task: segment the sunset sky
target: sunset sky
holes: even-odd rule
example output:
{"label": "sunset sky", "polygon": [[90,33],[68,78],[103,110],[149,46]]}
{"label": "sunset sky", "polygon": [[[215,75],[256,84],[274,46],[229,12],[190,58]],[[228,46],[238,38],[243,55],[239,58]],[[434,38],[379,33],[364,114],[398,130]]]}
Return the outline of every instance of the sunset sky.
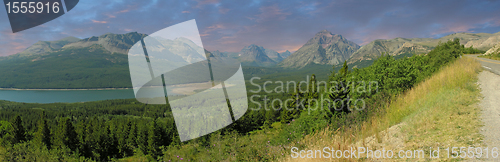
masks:
{"label": "sunset sky", "polygon": [[0,56],[7,56],[21,51],[38,41],[53,41],[69,36],[84,38],[101,35],[107,33],[117,33],[121,34],[136,31],[140,33],[149,34],[164,28],[192,19],[196,20],[203,44],[206,49],[236,52],[251,44],[255,44],[281,52],[287,50],[294,51],[298,49],[318,32],[325,29],[335,34],[339,34],[356,43],[363,45],[376,39],[390,39],[398,37],[410,38],[419,37],[438,38],[455,32],[490,33],[500,32],[500,1],[495,0],[485,1],[472,0],[468,1],[452,0],[433,1],[421,0],[414,1],[404,0],[397,0],[375,1],[371,0],[357,1],[300,1],[296,0],[268,1],[251,0],[253,1],[215,0],[181,1],[147,0],[136,1],[126,0],[81,0],[77,6],[66,14],[54,20],[39,26],[13,34],[8,19],[5,7],[0,7]]}

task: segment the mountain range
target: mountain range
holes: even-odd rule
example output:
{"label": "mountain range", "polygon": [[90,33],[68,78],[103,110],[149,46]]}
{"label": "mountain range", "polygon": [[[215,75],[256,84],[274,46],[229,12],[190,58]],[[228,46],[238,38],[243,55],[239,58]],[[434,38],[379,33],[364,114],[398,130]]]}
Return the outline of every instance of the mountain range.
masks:
{"label": "mountain range", "polygon": [[327,30],[323,30],[318,33],[312,38],[304,45],[280,63],[279,64],[280,66],[285,67],[300,68],[305,66],[309,64],[325,64],[336,65],[341,63],[350,58],[352,54],[358,50],[361,47],[355,43],[348,40],[341,35],[333,34]]}
{"label": "mountain range", "polygon": [[417,54],[426,53],[430,51],[433,47],[420,45],[415,42],[424,41],[429,41],[432,39],[417,39],[396,38],[387,40],[381,39],[375,40],[363,46],[358,50],[349,58],[348,63],[350,64],[354,63],[358,61],[369,60],[373,60],[379,57],[383,52],[390,55],[395,56],[408,53],[413,53]]}
{"label": "mountain range", "polygon": [[[127,88],[131,86],[128,61],[128,50],[136,43],[148,35],[133,32],[125,34],[105,34],[98,37],[93,37],[81,39],[70,37],[57,41],[41,41],[36,43],[22,52],[6,57],[0,57],[0,87],[3,88],[71,88]],[[203,49],[191,41],[185,38],[179,38],[172,40],[158,38],[149,40],[157,42],[148,44],[148,51],[153,52],[160,52],[167,55],[169,64],[175,64],[179,66],[185,65],[202,60],[205,53]]]}
{"label": "mountain range", "polygon": [[239,60],[242,64],[244,66],[261,66],[268,67],[276,65],[277,63],[282,61],[284,58],[277,52],[269,49],[265,49],[261,46],[260,46],[253,44],[252,45],[245,47],[239,52],[238,57],[239,55]]}
{"label": "mountain range", "polygon": [[[115,34],[109,33],[82,39],[70,37],[55,41],[40,41],[36,43],[19,53],[5,57],[0,57],[0,83],[0,87],[5,88],[122,88],[131,86],[129,77],[127,55],[129,49],[138,41],[148,35],[132,32],[124,34]],[[340,35],[324,30],[319,32],[294,53],[287,51],[280,53],[254,44],[244,47],[240,52],[227,52],[215,51],[207,52],[217,56],[239,59],[243,66],[284,68],[288,69],[303,68],[309,65],[338,65],[346,61],[353,67],[361,68],[370,64],[375,59],[384,53],[399,57],[404,57],[428,52],[440,43],[455,38],[459,38],[464,46],[477,48],[483,50],[488,50],[500,42],[500,32],[492,34],[484,33],[473,34],[469,33],[455,33],[437,39],[429,38],[409,38],[379,39],[362,46],[355,43]],[[204,59],[204,56],[200,55],[205,50],[188,39],[180,37],[172,40],[157,38],[157,43],[153,46],[148,45],[151,50],[168,54],[168,60],[173,64],[187,65]]]}
{"label": "mountain range", "polygon": [[138,41],[147,36],[146,34],[142,34],[135,32],[131,32],[133,33],[121,34],[117,34],[107,33],[98,37],[94,36],[80,40],[76,42],[70,43],[63,46],[62,48],[73,48],[71,47],[77,48],[88,47],[96,44],[101,46],[111,53],[119,53],[126,54],[128,49],[134,44]]}
{"label": "mountain range", "polygon": [[28,55],[32,55],[41,54],[49,52],[53,52],[60,49],[64,46],[68,44],[76,42],[81,40],[75,37],[67,37],[60,40],[54,41],[39,41],[31,46],[29,47],[25,50],[19,53],[19,55],[28,56]]}
{"label": "mountain range", "polygon": [[445,42],[452,39],[456,38],[460,39],[461,44],[462,44],[466,47],[473,47],[482,50],[487,50],[493,47],[496,43],[500,42],[500,32],[494,34],[484,33],[479,33],[475,34],[471,33],[456,33],[445,36],[437,39],[429,38],[398,38],[383,40],[385,39],[378,39],[371,42],[363,46],[357,51],[356,51],[348,61],[348,64],[354,64],[365,61],[369,60],[373,60],[380,56],[383,53],[389,54],[393,56],[418,54],[427,53],[439,44],[439,42]]}

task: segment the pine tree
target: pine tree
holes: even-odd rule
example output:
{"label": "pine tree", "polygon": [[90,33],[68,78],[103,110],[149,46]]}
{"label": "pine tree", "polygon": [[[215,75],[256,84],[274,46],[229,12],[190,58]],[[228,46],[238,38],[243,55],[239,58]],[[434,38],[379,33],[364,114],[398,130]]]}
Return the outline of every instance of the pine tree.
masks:
{"label": "pine tree", "polygon": [[274,114],[274,110],[270,109],[272,110],[263,110],[263,111],[265,118],[265,119],[264,123],[263,128],[271,128],[272,123],[273,123],[275,118]]}
{"label": "pine tree", "polygon": [[297,118],[300,114],[302,107],[304,103],[301,103],[305,96],[306,95],[302,93],[299,91],[299,87],[300,86],[296,85],[295,90],[291,95],[291,100],[287,102],[287,106],[286,104],[284,108],[283,106],[280,116],[280,122],[282,123],[286,123],[291,121],[292,119]]}
{"label": "pine tree", "polygon": [[79,132],[78,135],[79,145],[78,149],[80,154],[83,156],[87,157],[91,157],[90,149],[88,139],[89,134],[88,133],[89,122],[87,121],[82,121],[78,128]]}
{"label": "pine tree", "polygon": [[[141,150],[143,154],[148,154],[148,140],[149,134],[148,127],[146,126],[144,127],[137,127],[137,135],[135,139],[136,139],[137,147]],[[143,121],[139,121],[138,125],[145,124],[143,125],[147,125],[148,124]]]}
{"label": "pine tree", "polygon": [[127,144],[129,148],[133,148],[131,149],[137,148],[137,145],[136,138],[138,134],[137,130],[136,123],[131,123],[131,125],[127,140]]}
{"label": "pine tree", "polygon": [[329,94],[330,99],[333,101],[333,105],[330,110],[335,109],[335,112],[339,110],[343,112],[347,113],[351,110],[347,109],[349,108],[349,97],[350,89],[347,81],[349,70],[348,72],[348,67],[346,61],[345,61],[342,68],[340,69],[338,74],[334,74],[334,71],[332,74],[331,81],[335,81],[339,84],[335,85],[331,85],[331,88],[333,88]]}
{"label": "pine tree", "polygon": [[[105,144],[104,149],[104,154],[106,158],[112,158],[116,157],[119,153],[118,145],[118,141],[117,134],[112,132],[111,129],[114,126],[112,124],[108,125],[106,127],[104,138],[106,141],[101,142]],[[105,123],[104,125],[106,125]]]}
{"label": "pine tree", "polygon": [[56,142],[62,147],[67,147],[74,151],[78,148],[78,136],[72,123],[69,118],[61,118],[59,124],[59,128],[57,136],[57,141],[54,141],[54,143]]}
{"label": "pine tree", "polygon": [[131,127],[131,123],[128,119],[127,122],[128,123],[121,125],[122,127],[121,131],[118,135],[118,146],[120,157],[125,157],[131,155],[132,155],[132,151],[128,145],[128,140],[129,132]]}
{"label": "pine tree", "polygon": [[153,120],[150,125],[148,135],[148,141],[147,139],[148,147],[147,145],[148,154],[156,158],[160,153],[162,151],[159,149],[160,143],[160,130],[159,128],[156,120]]}
{"label": "pine tree", "polygon": [[48,125],[48,121],[46,119],[46,115],[44,111],[42,111],[41,118],[38,124],[38,130],[36,133],[35,140],[38,145],[39,143],[39,146],[43,146],[44,145],[49,149],[51,149],[52,145],[51,138],[51,133]]}
{"label": "pine tree", "polygon": [[17,116],[12,124],[13,128],[14,142],[15,143],[13,144],[22,142],[26,140],[26,133],[22,123],[21,117],[19,116]]}
{"label": "pine tree", "polygon": [[313,99],[317,99],[319,95],[318,92],[319,94],[319,89],[317,87],[317,82],[315,74],[313,74],[312,73],[311,78],[309,82],[309,86],[308,90],[309,90],[308,94],[308,98]]}

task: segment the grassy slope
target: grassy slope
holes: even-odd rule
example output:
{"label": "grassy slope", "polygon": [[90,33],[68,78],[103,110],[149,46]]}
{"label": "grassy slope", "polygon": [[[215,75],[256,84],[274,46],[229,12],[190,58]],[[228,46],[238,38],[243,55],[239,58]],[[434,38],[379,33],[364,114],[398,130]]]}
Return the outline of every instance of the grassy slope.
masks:
{"label": "grassy slope", "polygon": [[[441,71],[394,100],[388,106],[384,108],[386,113],[373,117],[370,121],[343,131],[335,131],[327,129],[315,134],[307,136],[300,142],[306,147],[301,149],[322,149],[325,147],[333,147],[336,149],[349,149],[350,146],[371,146],[378,149],[408,150],[421,149],[427,152],[429,147],[466,147],[470,146],[475,147],[479,146],[481,137],[479,130],[480,122],[478,118],[479,114],[479,109],[473,104],[478,101],[479,93],[478,87],[475,83],[477,79],[477,74],[480,69],[480,64],[469,58],[463,58],[441,69]],[[319,159],[291,159],[289,155],[284,160],[289,161],[302,160],[311,160],[316,161]],[[443,151],[441,151],[441,158],[449,156]],[[360,159],[342,159],[356,161]]]}

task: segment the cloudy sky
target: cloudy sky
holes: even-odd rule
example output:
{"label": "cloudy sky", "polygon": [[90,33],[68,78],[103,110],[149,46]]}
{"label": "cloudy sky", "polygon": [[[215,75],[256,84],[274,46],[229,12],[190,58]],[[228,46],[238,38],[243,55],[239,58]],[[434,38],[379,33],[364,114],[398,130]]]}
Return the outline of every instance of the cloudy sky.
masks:
{"label": "cloudy sky", "polygon": [[319,31],[326,29],[335,34],[339,34],[350,40],[362,45],[376,39],[389,39],[397,37],[411,38],[418,37],[422,38],[426,37],[437,38],[456,32],[489,33],[495,33],[500,32],[500,0],[472,0],[468,1],[452,0],[429,1],[425,0],[395,0],[375,1],[371,0],[355,1],[348,0],[338,1],[314,1],[286,0],[280,1],[240,0],[198,0],[194,1],[138,0],[81,0],[77,6],[65,15],[42,25],[13,34],[4,7],[0,7],[0,56],[7,56],[21,51],[38,41],[51,40],[57,40],[69,36],[84,38],[101,35],[109,32],[121,34],[136,31],[140,33],[150,34],[161,29],[195,18],[205,48],[209,50],[218,50],[235,52],[250,44],[255,44],[281,52],[287,50],[294,51],[298,49]]}

